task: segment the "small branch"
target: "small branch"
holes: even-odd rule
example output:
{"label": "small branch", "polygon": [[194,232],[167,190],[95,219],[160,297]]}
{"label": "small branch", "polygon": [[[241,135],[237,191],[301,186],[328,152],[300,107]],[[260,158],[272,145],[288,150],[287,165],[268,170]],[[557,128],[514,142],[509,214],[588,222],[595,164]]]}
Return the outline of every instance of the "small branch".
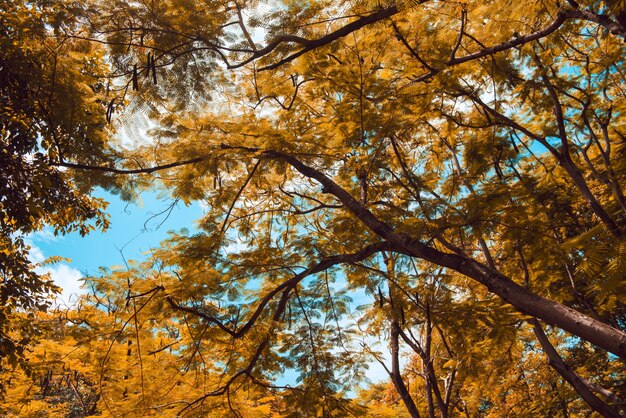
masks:
{"label": "small branch", "polygon": [[238,191],[226,214],[226,216],[223,222],[221,227],[220,234],[223,234],[226,228],[227,223],[234,206],[241,195],[243,191],[250,181],[259,166],[261,162],[261,159],[259,159],[254,166],[248,175],[244,183]]}
{"label": "small branch", "polygon": [[150,351],[146,354],[150,355],[154,355],[171,347],[179,343],[181,341],[175,341],[171,343],[152,351]]}
{"label": "small branch", "polygon": [[397,39],[401,42],[413,57],[419,61],[422,65],[428,69],[431,73],[436,71],[436,69],[430,65],[424,60],[421,57],[417,51],[409,44],[407,40],[404,36],[400,31],[398,27],[392,19],[391,24]]}
{"label": "small branch", "polygon": [[463,6],[461,18],[461,26],[459,32],[459,34],[455,44],[450,54],[449,62],[450,61],[454,61],[456,53],[461,45],[462,39],[464,34],[467,12],[465,6]]}
{"label": "small branch", "polygon": [[58,162],[53,162],[49,165],[54,166],[63,167],[81,170],[105,172],[109,173],[125,175],[140,174],[149,174],[154,172],[191,164],[195,164],[208,159],[208,156],[203,156],[162,165],[145,168],[135,169],[121,169],[113,167],[88,165],[77,163],[71,163],[62,161]]}
{"label": "small branch", "polygon": [[605,417],[618,418],[622,416],[621,414],[603,401],[594,394],[591,389],[563,360],[549,340],[546,335],[538,320],[534,318],[528,321],[533,327],[534,333],[549,361],[549,365],[571,385],[590,407]]}
{"label": "small branch", "polygon": [[257,50],[256,46],[251,37],[245,25],[242,14],[241,10],[241,6],[240,6],[238,1],[235,1],[235,4],[239,21],[239,25],[245,37],[253,51],[256,52]]}
{"label": "small branch", "polygon": [[126,299],[128,300],[142,297],[150,294],[157,291],[164,291],[165,289],[164,287],[159,285],[154,288],[150,290],[139,294],[133,295],[129,294]]}
{"label": "small branch", "polygon": [[569,145],[567,135],[567,131],[565,125],[564,114],[563,109],[556,90],[548,77],[546,69],[536,52],[533,49],[533,59],[538,68],[544,85],[548,91],[551,100],[553,104],[553,112],[556,118],[559,133],[559,137],[561,141],[561,152],[564,157],[570,155]]}

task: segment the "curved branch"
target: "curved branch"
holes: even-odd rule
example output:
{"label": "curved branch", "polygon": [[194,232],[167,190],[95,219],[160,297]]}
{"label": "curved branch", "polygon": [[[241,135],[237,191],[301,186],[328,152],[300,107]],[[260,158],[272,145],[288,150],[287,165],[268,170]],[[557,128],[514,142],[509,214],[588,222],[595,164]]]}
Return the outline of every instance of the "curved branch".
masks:
{"label": "curved branch", "polygon": [[[282,35],[276,39],[267,46],[250,57],[246,60],[231,67],[236,68],[245,65],[254,60],[271,52],[282,43],[287,41],[296,42],[304,46],[302,49],[272,64],[260,68],[259,71],[264,71],[274,69],[308,52],[328,44],[336,40],[346,36],[368,25],[381,21],[398,13],[399,9],[394,5],[364,17],[363,17],[344,26],[329,34],[314,40],[308,40],[299,37]],[[420,4],[429,0],[425,0],[420,2]]]}
{"label": "curved branch", "polygon": [[483,48],[482,50],[457,58],[453,58],[447,61],[446,65],[450,66],[459,64],[470,61],[520,46],[527,43],[546,37],[554,32],[568,19],[575,17],[568,11],[564,10],[560,10],[557,14],[556,18],[546,27],[538,31],[525,35],[519,37],[515,37],[506,42],[491,47]]}
{"label": "curved branch", "polygon": [[284,160],[304,176],[315,180],[321,184],[326,192],[332,194],[366,226],[380,237],[392,244],[394,251],[413,257],[420,258],[437,265],[451,269],[477,281],[525,314],[531,315],[557,326],[622,358],[626,358],[626,333],[590,317],[562,304],[545,298],[532,292],[516,283],[508,277],[471,258],[458,254],[447,253],[428,246],[421,242],[419,238],[396,232],[392,227],[378,218],[345,190],[322,172],[303,163],[294,156],[276,151],[265,151],[261,154],[269,158]]}
{"label": "curved branch", "polygon": [[[219,321],[194,309],[181,306],[177,304],[169,297],[167,299],[171,306],[202,317],[215,323],[235,338],[243,335],[254,323],[273,296],[282,291],[281,298],[272,317],[272,324],[278,323],[281,319],[292,291],[299,282],[308,276],[325,270],[340,263],[350,263],[362,260],[378,252],[387,250],[391,247],[389,243],[383,242],[366,246],[356,253],[337,255],[327,258],[314,265],[280,285],[266,296],[246,325],[236,332],[232,332],[226,327],[221,327]],[[187,410],[192,409],[194,405],[201,404],[209,397],[220,396],[228,392],[231,385],[243,375],[255,380],[251,374],[256,364],[269,343],[274,325],[267,333],[266,337],[259,344],[247,366],[236,373],[225,383],[218,388],[203,395],[190,403],[178,413],[181,414]]]}
{"label": "curved branch", "polygon": [[167,296],[166,300],[173,309],[191,314],[202,318],[207,321],[216,325],[225,332],[234,338],[242,338],[246,333],[256,322],[268,304],[276,295],[282,291],[289,291],[295,287],[299,282],[309,276],[326,270],[336,265],[346,263],[353,263],[364,260],[374,254],[391,248],[391,243],[383,242],[366,246],[356,253],[335,255],[324,259],[282,283],[276,287],[262,298],[259,304],[246,323],[238,330],[232,330],[217,318],[197,309],[178,304],[171,296]]}

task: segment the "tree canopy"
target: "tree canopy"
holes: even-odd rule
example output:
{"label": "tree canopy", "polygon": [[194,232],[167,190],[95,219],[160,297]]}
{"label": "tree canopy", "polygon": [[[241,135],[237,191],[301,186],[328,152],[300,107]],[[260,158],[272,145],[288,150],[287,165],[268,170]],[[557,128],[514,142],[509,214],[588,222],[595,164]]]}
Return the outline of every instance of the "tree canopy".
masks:
{"label": "tree canopy", "polygon": [[[9,413],[130,416],[161,415],[269,417],[332,416],[622,416],[626,411],[624,361],[626,357],[626,204],[622,184],[626,179],[625,4],[621,1],[531,1],[297,2],[156,0],[152,1],[23,2],[3,0],[0,66],[2,154],[1,223],[0,352],[11,365],[22,360],[24,368],[3,373],[4,407]],[[89,195],[95,186],[110,188],[128,200],[143,190],[164,191],[187,205],[200,200],[207,208],[195,232],[175,231],[146,258],[86,279],[87,293],[66,313],[45,313],[51,283],[33,272],[23,235],[51,224],[58,233],[106,228],[105,203]],[[367,368],[378,362],[389,380],[367,386]]]}
{"label": "tree canopy", "polygon": [[28,248],[23,235],[42,229],[46,225],[52,226],[55,234],[78,231],[83,235],[96,228],[106,228],[107,220],[103,210],[107,204],[87,194],[94,184],[108,185],[106,181],[92,177],[71,177],[63,173],[54,163],[67,158],[79,158],[90,164],[101,164],[110,160],[109,135],[101,105],[105,100],[103,83],[109,69],[103,58],[105,50],[92,43],[74,38],[67,33],[78,25],[79,8],[59,2],[19,2],[9,0],[0,2],[0,177],[0,333],[0,355],[14,365],[23,358],[21,354],[35,331],[30,320],[22,320],[14,313],[45,310],[50,303],[46,296],[57,289],[47,278],[36,274],[28,258]]}

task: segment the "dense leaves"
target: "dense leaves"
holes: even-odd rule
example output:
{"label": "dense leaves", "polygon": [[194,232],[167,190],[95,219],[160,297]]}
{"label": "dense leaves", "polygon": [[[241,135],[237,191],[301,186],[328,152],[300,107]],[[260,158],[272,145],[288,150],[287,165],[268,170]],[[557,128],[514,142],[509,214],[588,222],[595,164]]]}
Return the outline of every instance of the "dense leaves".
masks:
{"label": "dense leaves", "polygon": [[65,33],[76,26],[80,10],[76,5],[60,2],[18,2],[7,0],[0,5],[0,158],[0,227],[0,355],[13,365],[22,360],[23,350],[35,331],[30,320],[21,320],[15,316],[17,312],[26,312],[30,315],[49,306],[51,293],[58,290],[47,277],[36,274],[29,259],[25,235],[39,230],[48,225],[58,234],[77,230],[83,235],[95,228],[106,228],[107,222],[103,210],[106,203],[85,194],[98,179],[73,178],[53,165],[57,162],[76,158],[96,164],[106,161],[108,135],[103,114],[103,75],[107,68],[102,59],[103,50],[90,43],[71,38]]}
{"label": "dense leaves", "polygon": [[[430,1],[381,4],[373,2],[324,2],[267,4],[258,2],[191,2],[174,0],[134,3],[93,1],[81,6],[63,3],[66,13],[40,28],[40,35],[88,58],[62,54],[74,64],[54,77],[58,56],[35,51],[43,90],[34,89],[17,68],[31,62],[21,40],[7,69],[7,108],[38,122],[5,128],[8,155],[20,164],[3,166],[15,179],[6,193],[20,213],[40,212],[10,231],[31,232],[47,222],[63,233],[98,217],[101,203],[82,195],[94,184],[115,185],[127,197],[140,190],[158,188],[187,203],[201,200],[207,209],[195,233],[174,233],[146,260],[87,279],[88,294],[60,320],[60,328],[73,338],[49,334],[44,340],[77,347],[64,358],[81,366],[69,383],[83,387],[67,395],[58,380],[40,378],[34,412],[64,402],[81,413],[243,416],[578,416],[592,411],[611,418],[624,413],[626,222],[626,142],[623,46],[623,2],[462,2]],[[390,380],[367,388],[367,369],[377,364]],[[107,148],[110,133],[104,122],[121,127],[121,144],[114,150]],[[40,9],[14,4],[10,18]],[[34,358],[53,376],[62,376],[35,351]],[[63,112],[55,111],[54,99],[68,103]],[[44,283],[33,283],[30,291],[44,291]],[[3,207],[6,219],[20,219]]]}

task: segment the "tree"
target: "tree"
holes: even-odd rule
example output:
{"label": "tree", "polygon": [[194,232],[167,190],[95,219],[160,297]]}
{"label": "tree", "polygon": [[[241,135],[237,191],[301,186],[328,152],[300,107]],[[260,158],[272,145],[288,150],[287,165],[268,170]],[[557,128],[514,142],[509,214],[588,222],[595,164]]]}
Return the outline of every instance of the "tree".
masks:
{"label": "tree", "polygon": [[[355,343],[356,328],[346,325],[350,303],[341,287],[363,291],[380,305],[371,315],[379,333],[388,331],[394,359],[391,379],[412,416],[448,412],[452,405],[466,414],[499,414],[519,392],[519,387],[492,376],[503,388],[500,397],[490,396],[457,362],[456,355],[478,370],[504,370],[523,380],[518,364],[537,365],[533,350],[544,349],[555,371],[553,391],[566,391],[559,378],[568,381],[591,407],[606,416],[619,415],[621,369],[615,358],[626,358],[624,287],[625,152],[622,4],[585,3],[418,2],[402,4],[313,2],[305,4],[286,2],[272,11],[258,3],[213,3],[210,7],[182,1],[135,3],[95,2],[71,36],[105,46],[113,68],[108,118],[115,102],[127,106],[122,120],[133,122],[139,114],[153,119],[152,142],[127,151],[117,165],[95,164],[80,154],[54,159],[50,164],[83,173],[117,174],[134,187],[152,187],[154,180],[182,201],[203,200],[209,209],[197,234],[173,234],[142,269],[96,277],[89,303],[108,312],[109,326],[120,331],[99,337],[112,356],[120,341],[135,341],[137,348],[168,328],[181,339],[173,357],[190,366],[171,370],[177,376],[206,376],[204,387],[180,392],[180,413],[192,413],[216,397],[225,396],[233,413],[238,410],[234,397],[245,386],[282,399],[299,415],[343,416],[359,412],[344,392],[359,382],[368,352]],[[138,348],[133,373],[131,400],[112,382],[101,386],[121,408],[153,408],[162,395],[144,391],[149,378]],[[415,350],[424,365],[425,404],[410,398],[399,363],[399,344]],[[442,324],[441,342],[454,339],[445,355],[449,362],[428,367],[431,357],[423,348],[432,344],[433,324]],[[273,381],[285,369],[297,370],[298,387],[277,387]],[[437,381],[454,369],[458,376],[446,402]],[[467,335],[454,335],[462,325],[448,318],[457,311],[472,319]],[[408,336],[412,327],[430,341]],[[568,412],[569,394],[559,407]],[[102,376],[110,372],[103,357]],[[469,348],[478,340],[481,353]],[[429,320],[431,304],[438,309]],[[394,259],[394,270],[384,265]]]}
{"label": "tree", "polygon": [[78,158],[90,164],[103,164],[111,161],[114,155],[109,147],[110,133],[104,114],[106,107],[104,76],[110,68],[103,60],[104,49],[89,42],[70,37],[67,32],[74,30],[83,11],[79,5],[68,2],[33,1],[29,2],[5,0],[0,5],[0,175],[3,179],[0,185],[0,340],[0,371],[6,366],[5,361],[14,366],[23,360],[24,349],[38,331],[32,328],[33,318],[21,319],[20,312],[34,313],[46,310],[50,304],[50,296],[58,290],[48,276],[36,274],[28,256],[29,248],[24,236],[48,226],[57,234],[78,231],[83,235],[96,228],[105,229],[108,223],[104,210],[106,203],[87,194],[93,185],[111,186],[116,181],[109,176],[74,176],[53,164],[66,158]]}

